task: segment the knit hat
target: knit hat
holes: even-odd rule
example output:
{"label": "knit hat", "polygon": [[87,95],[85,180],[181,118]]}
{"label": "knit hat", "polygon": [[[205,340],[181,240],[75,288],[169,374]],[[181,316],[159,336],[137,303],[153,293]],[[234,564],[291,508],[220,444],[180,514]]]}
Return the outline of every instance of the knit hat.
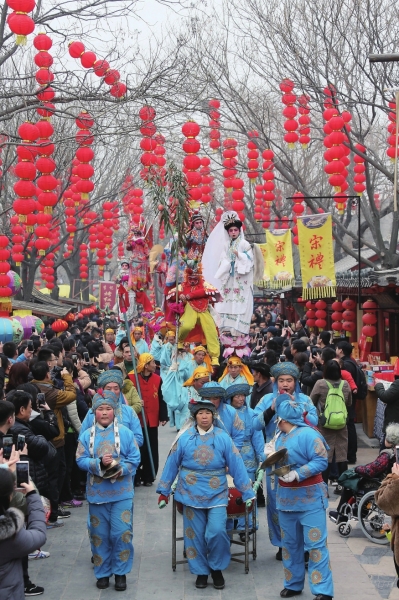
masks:
{"label": "knit hat", "polygon": [[113,369],[102,372],[97,379],[97,383],[100,388],[104,388],[108,383],[117,383],[121,390],[123,386],[123,375],[120,369]]}
{"label": "knit hat", "polygon": [[113,392],[106,390],[98,389],[97,393],[93,396],[92,401],[92,408],[94,412],[98,408],[103,405],[107,405],[113,408],[114,412],[116,410],[119,404],[118,398]]}
{"label": "knit hat", "polygon": [[183,385],[184,387],[188,387],[192,385],[196,379],[207,378],[209,381],[209,372],[207,368],[206,367],[198,366],[194,371],[192,375]]}
{"label": "knit hat", "polygon": [[270,370],[271,375],[276,379],[280,376],[287,375],[291,376],[295,379],[299,379],[299,374],[300,376],[299,370],[295,364],[288,362],[281,362],[283,363],[278,363],[272,366]]}
{"label": "knit hat", "polygon": [[391,423],[387,426],[385,434],[386,441],[394,446],[399,445],[399,424],[397,423]]}
{"label": "knit hat", "polygon": [[218,398],[225,399],[225,389],[216,382],[209,381],[204,384],[200,390],[198,390],[198,394],[203,398]]}
{"label": "knit hat", "polygon": [[140,354],[137,365],[137,372],[140,373],[144,370],[145,366],[154,359],[153,355],[149,353],[143,352],[145,353]]}
{"label": "knit hat", "polygon": [[213,403],[208,400],[203,399],[205,400],[198,401],[192,400],[188,403],[188,407],[192,416],[195,416],[199,410],[204,409],[209,410],[214,416],[216,412],[216,408],[213,404]]}
{"label": "knit hat", "polygon": [[225,391],[225,397],[228,398],[232,398],[236,395],[241,395],[248,396],[250,392],[250,386],[247,384],[241,383],[239,384],[234,384],[228,387]]}

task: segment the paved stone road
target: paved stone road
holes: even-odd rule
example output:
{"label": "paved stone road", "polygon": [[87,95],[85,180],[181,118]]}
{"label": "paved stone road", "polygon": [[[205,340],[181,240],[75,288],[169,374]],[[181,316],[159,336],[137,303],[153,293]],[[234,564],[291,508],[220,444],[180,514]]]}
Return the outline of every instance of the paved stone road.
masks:
{"label": "paved stone road", "polygon": [[[134,544],[135,548],[134,567],[128,578],[128,589],[125,595],[130,600],[217,600],[268,600],[277,599],[282,588],[282,564],[274,559],[276,550],[270,544],[268,538],[265,509],[260,509],[260,528],[258,536],[258,558],[254,563],[251,559],[249,575],[245,575],[243,565],[232,562],[225,574],[226,590],[218,591],[210,587],[204,590],[197,590],[194,585],[195,578],[189,572],[187,565],[178,565],[175,573],[171,568],[171,506],[159,511],[154,487],[136,489],[134,520]],[[51,555],[48,559],[29,562],[30,576],[35,583],[45,587],[44,597],[54,600],[111,600],[122,595],[112,588],[101,592],[96,587],[90,557],[91,553],[86,530],[87,506],[86,502],[84,508],[72,510],[72,517],[66,520],[63,529],[48,531],[48,540],[44,549],[50,551]],[[329,542],[335,586],[335,599],[376,600],[380,598],[399,599],[392,554],[387,546],[378,546],[367,541],[360,530],[356,530],[345,540],[338,535],[335,525],[329,522]],[[160,430],[160,449],[162,466],[174,435],[171,429],[167,426]],[[377,450],[364,447],[360,449],[358,455],[359,463],[366,463],[377,455]],[[313,598],[307,584],[301,598],[308,600]],[[331,505],[336,505],[338,499],[332,494]],[[178,556],[182,548],[178,546]]]}

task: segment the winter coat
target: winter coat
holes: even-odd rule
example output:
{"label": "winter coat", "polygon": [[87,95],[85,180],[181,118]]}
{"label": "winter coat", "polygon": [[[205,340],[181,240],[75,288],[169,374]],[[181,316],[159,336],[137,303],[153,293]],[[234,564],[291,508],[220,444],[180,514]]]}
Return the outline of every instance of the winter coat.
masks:
{"label": "winter coat", "polygon": [[384,416],[383,431],[385,432],[386,427],[391,423],[399,423],[399,379],[395,379],[390,386],[386,391],[382,383],[375,383],[375,391],[378,397],[386,406]]}
{"label": "winter coat", "polygon": [[28,509],[27,529],[24,526],[24,516],[22,512],[15,508],[8,509],[4,516],[0,516],[0,600],[24,600],[24,585],[22,563],[23,557],[43,546],[46,541],[46,527],[44,510],[40,496],[36,492],[28,494],[26,498]]}
{"label": "winter coat", "polygon": [[29,422],[26,422],[16,418],[13,426],[9,431],[10,436],[12,434],[15,441],[19,434],[24,435],[28,450],[28,457],[21,456],[21,460],[28,460],[29,464],[29,473],[31,478],[42,495],[47,495],[48,479],[47,470],[45,467],[45,462],[49,452],[49,444],[43,436],[39,435],[35,435]]}
{"label": "winter coat", "polygon": [[32,379],[32,383],[36,385],[45,396],[45,400],[51,410],[53,410],[56,415],[60,434],[52,440],[55,447],[57,448],[65,445],[65,430],[62,412],[62,408],[76,400],[76,390],[70,374],[62,375],[63,382],[65,387],[65,391],[57,390],[53,382],[49,380],[38,381]]}
{"label": "winter coat", "polygon": [[41,413],[35,412],[37,411],[32,411],[31,417],[29,423],[30,427],[35,435],[39,435],[44,437],[48,441],[59,435],[59,429],[57,419],[53,411],[49,410]]}
{"label": "winter coat", "polygon": [[129,379],[125,379],[123,385],[122,391],[124,395],[128,405],[132,407],[132,408],[137,414],[141,414],[142,404],[139,394],[133,383]]}
{"label": "winter coat", "polygon": [[399,476],[395,474],[389,474],[382,482],[380,488],[375,493],[375,500],[378,506],[388,515],[392,517],[391,522],[391,548],[394,553],[395,562],[399,565]]}
{"label": "winter coat", "polygon": [[77,403],[76,400],[75,400],[66,407],[67,413],[68,411],[68,416],[69,420],[72,425],[73,429],[78,433],[80,432],[81,426],[81,422],[78,413]]}
{"label": "winter coat", "polygon": [[305,393],[309,395],[317,381],[323,378],[323,374],[322,371],[317,369],[313,370],[313,364],[307,361],[304,365],[301,376],[302,390]]}
{"label": "winter coat", "polygon": [[86,371],[82,369],[78,373],[78,377],[81,387],[82,385],[83,390],[85,390],[91,386],[91,379],[89,375]]}

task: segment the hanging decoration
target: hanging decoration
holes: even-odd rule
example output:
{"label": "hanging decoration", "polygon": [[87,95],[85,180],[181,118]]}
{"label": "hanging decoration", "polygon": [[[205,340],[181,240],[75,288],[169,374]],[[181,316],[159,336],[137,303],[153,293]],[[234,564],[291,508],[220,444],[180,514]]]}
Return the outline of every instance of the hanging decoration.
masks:
{"label": "hanging decoration", "polygon": [[399,157],[399,148],[397,152],[395,149],[399,142],[396,138],[396,100],[394,97],[388,104],[390,111],[388,114],[388,121],[389,119],[388,130],[389,136],[387,140],[389,146],[386,152],[387,156],[390,158],[391,162],[395,162],[395,156],[398,155]]}
{"label": "hanging decoration", "polygon": [[143,169],[140,174],[141,178],[146,181],[150,175],[154,173],[153,169],[158,166],[157,156],[155,155],[154,151],[157,146],[157,142],[155,138],[156,132],[156,127],[153,121],[155,119],[156,113],[152,107],[146,105],[141,108],[139,112],[139,116],[142,121],[142,125],[140,128],[140,132],[143,137],[140,142],[140,147],[143,151],[140,159]]}
{"label": "hanging decoration", "polygon": [[210,99],[209,102],[209,109],[210,107],[209,115],[210,121],[209,119],[210,135],[209,133],[210,141],[210,147],[214,153],[218,151],[221,145],[220,138],[220,129],[221,125],[220,120],[220,114],[219,110],[220,106],[220,101],[216,99]]}
{"label": "hanging decoration", "polygon": [[297,110],[295,106],[296,100],[296,95],[293,91],[294,87],[294,83],[289,79],[284,79],[279,85],[280,89],[283,93],[282,102],[285,106],[283,111],[283,115],[286,119],[284,123],[284,128],[287,133],[284,136],[284,141],[288,144],[288,148],[294,149],[299,138],[296,132],[298,128],[298,123],[295,118],[297,114]]}
{"label": "hanging decoration", "polygon": [[299,106],[298,111],[300,115],[298,119],[299,127],[299,142],[304,150],[307,148],[310,142],[310,110],[309,103],[310,97],[304,93],[303,95],[299,96],[298,101]]}
{"label": "hanging decoration", "polygon": [[315,313],[316,319],[315,324],[317,328],[321,331],[325,329],[327,325],[327,311],[326,313],[327,303],[323,300],[318,300],[315,304],[316,311]]}
{"label": "hanging decoration", "polygon": [[262,184],[256,184],[255,187],[255,196],[254,207],[255,205],[254,216],[255,220],[259,221],[262,220],[262,216],[263,196],[263,188]]}
{"label": "hanging decoration", "polygon": [[268,282],[271,288],[276,288],[290,286],[294,285],[295,280],[293,263],[291,237],[290,232],[285,229],[275,229],[266,231],[267,253],[268,260],[265,266],[265,270]]}
{"label": "hanging decoration", "polygon": [[305,305],[306,311],[306,326],[308,327],[309,331],[313,331],[316,326],[316,310],[315,304],[311,301],[307,301]]}
{"label": "hanging decoration", "polygon": [[254,184],[259,175],[258,168],[259,170],[259,164],[258,160],[259,156],[258,146],[254,140],[259,137],[259,133],[255,130],[249,131],[247,135],[250,139],[247,144],[248,151],[247,154],[248,159],[247,166],[248,170],[247,175],[251,184]]}
{"label": "hanging decoration", "polygon": [[[366,188],[364,184],[366,180],[365,172],[366,170],[365,163],[365,159],[357,154],[354,154],[354,159],[355,165],[354,170],[355,174],[354,179],[355,184],[354,186],[354,190],[358,196],[362,196],[362,195]],[[357,143],[355,146],[356,149],[364,154],[366,152],[366,148],[361,144]]]}
{"label": "hanging decoration", "polygon": [[292,229],[293,236],[293,243],[297,246],[299,242],[298,235],[298,230],[297,221],[298,217],[302,215],[305,209],[303,202],[304,198],[304,194],[298,191],[293,194],[293,221],[295,225]]}
{"label": "hanging decoration", "polygon": [[237,139],[229,138],[223,141],[223,179],[224,177],[223,185],[225,190],[224,201],[224,207],[226,211],[232,209],[232,201],[233,181],[237,175],[237,171],[236,167],[238,163]]}
{"label": "hanging decoration", "polygon": [[331,316],[332,322],[332,329],[334,333],[333,335],[339,337],[341,332],[343,328],[342,321],[343,317],[342,313],[343,309],[342,302],[336,301],[332,303],[331,307],[333,311]]}
{"label": "hanging decoration", "polygon": [[207,157],[201,157],[201,165],[200,172],[202,180],[202,194],[201,201],[203,204],[207,204],[212,201],[213,197],[213,179],[211,175],[210,166],[210,159]]}
{"label": "hanging decoration", "polygon": [[372,300],[368,299],[362,306],[364,313],[362,317],[363,326],[362,330],[362,334],[366,337],[366,342],[372,342],[372,338],[377,334],[377,328],[374,326],[377,322],[376,310],[378,309],[378,305]]}
{"label": "hanging decoration", "polygon": [[0,317],[8,316],[12,309],[11,298],[12,294],[12,290],[10,287],[11,279],[8,273],[10,271],[11,267],[8,261],[11,253],[8,248],[9,242],[9,238],[4,235],[0,235]]}
{"label": "hanging decoration", "polygon": [[186,176],[190,198],[193,203],[191,207],[195,209],[198,205],[194,203],[201,201],[202,195],[202,187],[201,189],[202,177],[199,170],[201,166],[201,160],[198,154],[200,147],[200,142],[196,139],[200,132],[200,127],[195,121],[187,121],[182,127],[182,132],[186,139],[181,146],[186,155],[183,160],[183,170]]}
{"label": "hanging decoration", "polygon": [[25,45],[27,41],[27,36],[33,32],[35,28],[35,24],[32,18],[27,14],[32,12],[36,6],[35,0],[7,0],[7,4],[10,9],[14,11],[7,16],[7,22],[10,29],[16,36],[15,44],[20,45]]}
{"label": "hanging decoration", "polygon": [[351,337],[353,331],[355,331],[356,327],[355,318],[356,320],[356,311],[355,313],[356,302],[350,298],[346,298],[342,303],[342,307],[344,310],[342,317],[343,319],[342,328],[346,333],[346,337]]}

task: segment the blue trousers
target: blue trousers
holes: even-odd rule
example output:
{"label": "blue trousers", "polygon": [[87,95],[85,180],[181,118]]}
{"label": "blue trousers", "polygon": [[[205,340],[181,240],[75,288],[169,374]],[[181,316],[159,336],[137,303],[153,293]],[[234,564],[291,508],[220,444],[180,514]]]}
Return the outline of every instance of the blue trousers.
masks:
{"label": "blue trousers", "polygon": [[[266,475],[266,487],[267,491],[266,500],[266,509],[270,542],[273,546],[282,547],[280,526],[279,519],[279,512],[276,507],[276,503],[278,482],[278,477]],[[274,489],[272,486],[274,479]]]}
{"label": "blue trousers", "polygon": [[132,570],[134,552],[133,543],[133,503],[132,499],[118,501],[99,504],[89,503],[89,533],[94,564],[94,573],[97,579],[113,575],[125,575]]}
{"label": "blue trousers", "polygon": [[210,575],[210,569],[215,570],[222,570],[226,569],[230,562],[230,543],[229,538],[226,532],[226,520],[227,518],[226,507],[218,507],[206,509],[193,508],[188,506],[184,506],[183,511],[184,542],[189,568],[191,573],[197,575]]}
{"label": "blue trousers", "polygon": [[333,597],[334,593],[332,574],[327,544],[326,510],[321,506],[301,512],[279,511],[279,517],[281,529],[283,567],[284,565],[284,587],[298,592],[304,588],[305,573],[304,552],[309,551],[309,562],[308,573],[310,590],[316,596],[321,594]]}

